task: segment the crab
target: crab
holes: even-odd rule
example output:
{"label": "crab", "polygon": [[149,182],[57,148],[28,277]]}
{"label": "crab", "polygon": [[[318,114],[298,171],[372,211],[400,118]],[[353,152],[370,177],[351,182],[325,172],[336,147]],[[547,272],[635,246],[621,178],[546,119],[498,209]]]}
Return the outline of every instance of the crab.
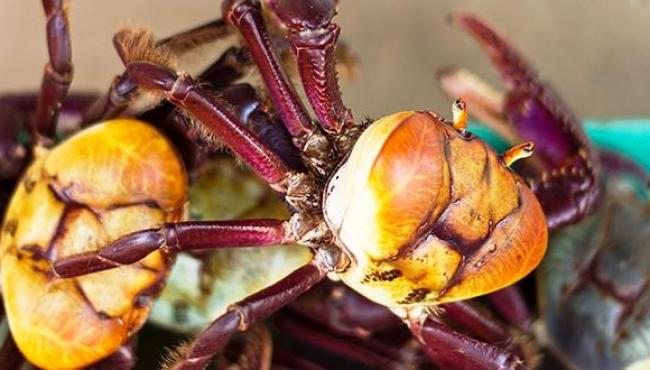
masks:
{"label": "crab", "polygon": [[[485,123],[507,143],[535,137],[535,130],[541,129],[546,140],[563,143],[560,152],[573,152],[573,156],[566,157],[558,169],[549,168],[556,153],[538,156],[542,163],[524,163],[523,166],[540,165],[548,170],[541,180],[529,179],[532,189],[548,186],[548,190],[537,192],[548,216],[549,228],[556,230],[551,234],[548,253],[536,274],[540,318],[535,325],[536,336],[568,367],[598,369],[644,368],[650,360],[650,349],[647,345],[648,331],[648,306],[647,278],[649,270],[644,243],[647,238],[648,206],[642,195],[650,179],[645,169],[625,156],[613,151],[597,147],[588,139],[579,123],[538,79],[534,71],[505,39],[485,24],[472,16],[461,14],[454,19],[484,46],[506,82],[508,89],[506,94],[501,93],[467,71],[455,69],[443,71],[440,76],[441,86],[451,96],[461,96],[473,105],[475,116]],[[558,213],[554,219],[552,211],[557,201],[544,201],[555,190],[556,199],[572,199],[577,206],[574,213]],[[559,191],[556,179],[564,171],[580,177],[584,180]],[[629,128],[607,129],[609,145],[616,144],[616,136]],[[647,164],[648,154],[627,148],[627,152],[636,154],[636,160]],[[522,315],[520,322],[532,322],[530,315]],[[636,132],[647,137],[647,128]],[[605,129],[591,125],[592,132]],[[534,170],[523,167],[523,174]]]}
{"label": "crab", "polygon": [[[434,305],[469,298],[502,289],[528,274],[542,258],[546,244],[546,220],[536,196],[507,165],[532,153],[532,143],[523,143],[500,156],[465,129],[466,113],[462,100],[454,103],[452,123],[431,112],[404,111],[370,122],[356,122],[348,108],[343,104],[334,72],[334,50],[339,29],[332,21],[335,4],[331,1],[296,2],[268,1],[267,6],[286,29],[304,88],[318,121],[312,122],[274,54],[258,4],[252,1],[225,1],[222,16],[241,33],[258,68],[276,110],[302,160],[301,168],[294,168],[241,123],[240,119],[187,75],[153,60],[127,61],[128,76],[142,89],[154,93],[188,112],[209,133],[217,137],[288,202],[293,213],[289,220],[214,221],[171,223],[127,235],[96,251],[68,257],[55,262],[53,268],[60,277],[78,276],[134,263],[158,250],[174,253],[195,250],[299,243],[313,248],[313,259],[278,282],[233,305],[204,330],[190,345],[181,348],[172,369],[201,369],[234,333],[264,319],[295,299],[329,274],[339,276],[345,284],[369,299],[389,308],[404,322],[429,355],[453,366],[496,367],[522,367],[521,361],[509,351],[456,333],[429,312]],[[462,347],[463,356],[455,355],[457,346]],[[491,176],[480,176],[486,170]]]}
{"label": "crab", "polygon": [[[12,334],[2,352],[3,365],[22,362],[22,356],[39,367],[59,369],[84,367],[92,364],[113,368],[129,368],[133,366],[132,339],[147,317],[153,299],[161,289],[174,256],[155,253],[140,263],[113,272],[69,280],[57,279],[51,272],[51,262],[61,256],[96,247],[127,232],[155,225],[161,222],[184,220],[189,177],[186,168],[191,169],[200,161],[205,144],[191,132],[191,127],[176,124],[185,119],[165,106],[130,114],[156,117],[160,130],[133,118],[106,120],[135,105],[139,92],[126,75],[118,76],[107,95],[102,97],[74,94],[64,101],[72,78],[72,70],[67,14],[63,1],[44,1],[50,57],[44,73],[42,88],[38,96],[6,96],[1,99],[0,111],[4,129],[0,144],[3,159],[0,177],[7,186],[17,185],[4,215],[0,250],[3,308]],[[139,53],[168,60],[204,43],[222,37],[227,25],[217,20],[156,43],[146,32],[123,31],[116,36],[116,46],[121,57]],[[231,48],[202,75],[217,87],[224,80],[227,85],[232,58],[245,58],[237,48]],[[79,130],[79,121],[84,121],[90,128],[75,133],[60,143],[57,134]],[[276,140],[283,135],[266,126],[265,132]],[[74,127],[56,127],[68,118],[74,118]],[[162,134],[162,130],[173,133],[174,143]],[[264,112],[258,112],[258,119],[268,119]],[[230,95],[235,100],[239,95],[233,90]],[[246,68],[246,61],[236,66]],[[118,276],[131,276],[122,280]]]}

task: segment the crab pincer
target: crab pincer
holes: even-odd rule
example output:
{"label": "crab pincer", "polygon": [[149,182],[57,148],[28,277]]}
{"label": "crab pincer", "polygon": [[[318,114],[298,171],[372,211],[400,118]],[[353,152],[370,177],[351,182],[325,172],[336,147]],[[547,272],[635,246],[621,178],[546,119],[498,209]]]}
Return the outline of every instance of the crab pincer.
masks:
{"label": "crab pincer", "polygon": [[598,154],[587,139],[579,122],[569,111],[549,86],[542,82],[535,71],[505,39],[484,22],[469,14],[458,14],[453,17],[456,24],[475,38],[485,50],[499,73],[506,86],[506,93],[499,92],[468,72],[460,69],[452,69],[441,72],[439,77],[442,88],[449,96],[462,97],[474,110],[473,114],[509,141],[533,141],[536,145],[535,158],[521,164],[520,171],[542,204],[550,230],[577,222],[592,212],[600,199],[601,192]]}

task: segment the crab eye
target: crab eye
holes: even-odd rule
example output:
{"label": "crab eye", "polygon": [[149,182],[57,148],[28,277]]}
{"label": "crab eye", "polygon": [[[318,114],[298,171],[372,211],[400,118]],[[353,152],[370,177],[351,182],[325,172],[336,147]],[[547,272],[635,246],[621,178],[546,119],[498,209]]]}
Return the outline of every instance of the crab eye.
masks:
{"label": "crab eye", "polygon": [[544,216],[537,200],[521,179],[509,169],[495,152],[478,138],[460,134],[461,128],[455,128],[429,112],[402,112],[377,120],[362,134],[348,158],[330,180],[324,200],[325,217],[341,246],[352,257],[352,267],[342,274],[344,281],[369,298],[386,305],[403,305],[421,302],[434,303],[464,299],[490,292],[511,284],[529,273],[540,261],[546,248],[547,234]]}

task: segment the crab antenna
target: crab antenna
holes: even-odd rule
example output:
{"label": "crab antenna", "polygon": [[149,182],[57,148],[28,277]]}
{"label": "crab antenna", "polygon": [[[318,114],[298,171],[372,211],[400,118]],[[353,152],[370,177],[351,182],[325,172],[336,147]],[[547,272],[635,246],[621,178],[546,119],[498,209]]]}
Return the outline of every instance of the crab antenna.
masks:
{"label": "crab antenna", "polygon": [[532,142],[526,142],[515,146],[509,149],[501,155],[503,162],[509,167],[518,160],[530,157],[533,153],[535,144]]}
{"label": "crab antenna", "polygon": [[457,99],[452,105],[453,126],[457,131],[462,132],[466,130],[467,124],[467,114],[465,101],[461,99]]}

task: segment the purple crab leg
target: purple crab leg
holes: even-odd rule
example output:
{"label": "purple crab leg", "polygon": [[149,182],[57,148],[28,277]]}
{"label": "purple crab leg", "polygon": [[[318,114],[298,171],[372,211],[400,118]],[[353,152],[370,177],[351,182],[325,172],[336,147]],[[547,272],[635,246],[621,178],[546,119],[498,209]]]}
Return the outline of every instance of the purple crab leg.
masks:
{"label": "purple crab leg", "polygon": [[511,352],[495,345],[476,340],[452,329],[435,318],[425,313],[416,315],[405,320],[416,339],[421,342],[429,358],[438,366],[445,369],[461,369],[490,370],[504,369],[521,370],[527,369],[522,360]]}
{"label": "purple crab leg", "polygon": [[273,50],[271,40],[266,30],[259,5],[249,0],[225,0],[222,6],[223,18],[234,26],[238,28],[247,44],[252,57],[256,64],[277,110],[289,133],[296,139],[304,138],[315,129],[305,108],[302,104],[294,88],[287,78],[286,74]]}
{"label": "purple crab leg", "polygon": [[244,125],[225,105],[212,94],[197,85],[191,77],[185,74],[177,75],[175,71],[163,66],[148,62],[133,62],[127,68],[129,75],[141,88],[163,94],[168,101],[181,108],[203,123],[207,129],[224,143],[258,175],[268,183],[271,187],[280,192],[285,192],[288,178],[291,174],[290,170],[281,158],[248,129]]}
{"label": "purple crab leg", "polygon": [[131,339],[128,343],[122,346],[115,352],[113,354],[88,368],[85,370],[130,370],[134,368],[136,363],[136,358],[134,353],[136,348],[135,339]]}
{"label": "purple crab leg", "polygon": [[374,332],[383,330],[403,327],[403,323],[389,310],[385,307],[370,301],[347,287],[325,282],[313,289],[291,305],[288,309],[301,316],[325,326],[338,333],[365,338]]}
{"label": "purple crab leg", "polygon": [[67,14],[67,10],[64,5],[64,0],[42,0],[43,5],[47,18],[47,33],[49,60],[45,68],[34,123],[34,128],[37,135],[37,140],[45,144],[50,144],[55,135],[59,109],[68,91],[73,75],[73,67],[71,59],[71,46]]}
{"label": "purple crab leg", "polygon": [[266,0],[270,8],[288,30],[288,39],[291,44],[305,92],[323,128],[330,133],[340,133],[343,127],[354,125],[354,121],[351,112],[343,103],[336,73],[335,52],[341,27],[331,22],[336,12],[334,0],[302,1],[272,0]]}
{"label": "purple crab leg", "polygon": [[544,164],[542,169],[526,167],[526,163],[523,164],[522,172],[544,208],[549,227],[553,229],[576,222],[591,213],[600,198],[601,191],[599,162],[596,150],[591,145],[577,120],[564,106],[551,89],[538,79],[536,73],[512,46],[507,41],[484,22],[473,16],[461,13],[455,17],[458,24],[478,41],[487,52],[508,87],[502,111],[522,139],[537,143],[536,158]]}
{"label": "purple crab leg", "polygon": [[242,331],[254,324],[261,321],[291,302],[324,278],[329,269],[324,263],[319,261],[319,254],[312,262],[298,269],[281,280],[267,288],[262,290],[231,306],[227,312],[218,318],[209,326],[201,332],[189,346],[179,349],[182,359],[169,369],[173,370],[201,370],[213,356],[222,350],[232,335],[237,331]]}
{"label": "purple crab leg", "polygon": [[599,153],[602,165],[605,172],[612,173],[624,174],[633,176],[646,186],[650,187],[650,174],[641,166],[634,161],[618,153],[608,150],[600,150]]}
{"label": "purple crab leg", "polygon": [[399,356],[388,348],[382,348],[379,350],[376,348],[369,348],[368,344],[376,344],[369,340],[365,340],[372,343],[354,343],[351,339],[338,335],[333,335],[319,328],[314,327],[293,318],[285,317],[275,319],[275,322],[281,332],[299,339],[302,343],[306,343],[326,352],[335,354],[363,365],[375,369],[398,368],[399,360]]}
{"label": "purple crab leg", "polygon": [[2,364],[2,369],[11,370],[17,370],[21,369],[25,361],[24,357],[17,347],[15,342],[12,337],[10,333],[7,333],[7,336],[4,341],[0,347],[0,364]]}
{"label": "purple crab leg", "polygon": [[99,250],[70,256],[58,260],[53,263],[53,270],[60,277],[68,278],[117,267],[136,262],[156,250],[161,250],[167,253],[176,253],[195,250],[244,247],[260,247],[291,243],[295,242],[291,236],[289,229],[285,221],[277,220],[237,220],[233,221],[193,221],[165,224],[160,228],[140,230],[124,236]]}
{"label": "purple crab leg", "polygon": [[273,353],[273,369],[280,370],[290,370],[294,369],[309,370],[326,370],[326,368],[322,366],[298,356],[294,351],[283,348],[282,347],[278,348],[275,346]]}
{"label": "purple crab leg", "polygon": [[[137,95],[138,86],[129,77],[125,71],[114,78],[107,93],[94,102],[85,113],[83,122],[84,126],[119,116],[123,111],[127,109]],[[179,33],[167,38],[160,40],[149,46],[151,48],[162,48],[172,53],[176,56],[209,42],[228,36],[233,32],[232,28],[223,21],[219,19]],[[125,37],[128,32],[121,31],[115,34],[113,43],[118,54],[124,65],[130,63],[130,54],[148,52],[144,50],[130,50],[137,47],[133,45],[132,40]],[[224,54],[213,66],[208,69],[210,72],[219,71],[227,64],[232,66],[234,50],[229,49]],[[144,45],[137,46],[142,48]]]}
{"label": "purple crab leg", "polygon": [[[508,350],[528,363],[535,363],[537,355],[536,352],[523,336],[516,336],[512,330],[508,330],[507,327],[484,312],[472,302],[468,301],[461,301],[442,305],[446,314],[444,318],[448,318],[457,323],[464,329],[474,334],[479,339],[486,342]],[[524,341],[517,339],[524,338]]]}
{"label": "purple crab leg", "polygon": [[515,327],[524,332],[529,332],[532,321],[532,316],[528,306],[518,287],[514,285],[502,289],[486,296],[486,298],[492,307],[508,322]]}

